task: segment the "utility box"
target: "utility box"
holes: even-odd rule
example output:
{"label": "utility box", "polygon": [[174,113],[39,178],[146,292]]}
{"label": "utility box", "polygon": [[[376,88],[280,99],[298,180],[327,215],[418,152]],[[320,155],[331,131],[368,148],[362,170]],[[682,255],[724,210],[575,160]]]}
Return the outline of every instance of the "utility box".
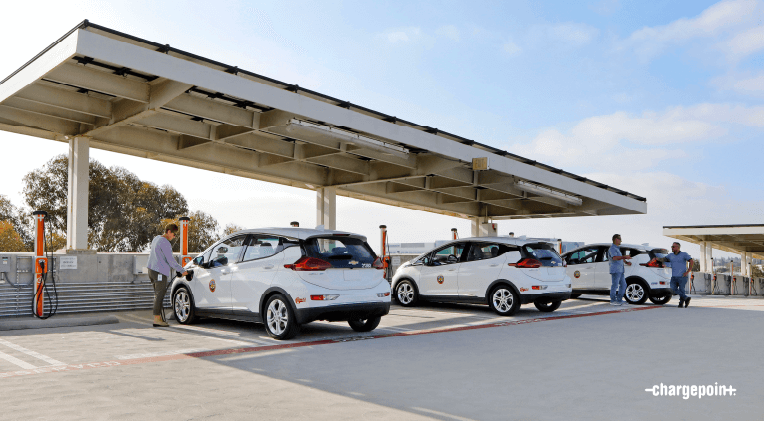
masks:
{"label": "utility box", "polygon": [[714,291],[714,294],[721,295],[729,295],[731,286],[731,276],[723,274],[716,274],[716,283]]}
{"label": "utility box", "polygon": [[749,291],[749,284],[750,278],[744,276],[738,275],[733,275],[733,281],[731,284],[732,290],[730,295],[748,295]]}
{"label": "utility box", "polygon": [[147,275],[148,273],[147,265],[149,256],[148,254],[143,255],[134,255],[134,267],[133,274],[138,275],[143,274]]}
{"label": "utility box", "polygon": [[707,273],[697,272],[699,273],[692,273],[690,283],[687,287],[687,293],[698,294],[709,294],[711,290],[711,274]]}

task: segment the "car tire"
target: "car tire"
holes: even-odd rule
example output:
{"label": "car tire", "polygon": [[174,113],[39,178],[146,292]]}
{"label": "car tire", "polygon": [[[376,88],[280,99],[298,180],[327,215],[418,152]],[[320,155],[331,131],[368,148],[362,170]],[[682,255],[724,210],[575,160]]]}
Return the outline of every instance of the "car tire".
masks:
{"label": "car tire", "polygon": [[395,291],[395,297],[399,304],[405,307],[410,307],[416,305],[418,298],[418,292],[413,282],[409,280],[402,280],[396,284]]}
{"label": "car tire", "polygon": [[265,305],[265,329],[268,335],[279,340],[283,340],[293,338],[299,331],[299,325],[296,319],[295,314],[288,302],[287,298],[281,294],[275,294],[268,299]]}
{"label": "car tire", "polygon": [[349,320],[348,323],[353,330],[357,332],[369,332],[374,330],[378,326],[381,321],[381,316],[377,316],[364,320]]}
{"label": "car tire", "polygon": [[514,314],[520,306],[520,295],[511,287],[503,284],[494,288],[489,295],[489,305],[498,315],[505,316],[510,316]]}
{"label": "car tire", "polygon": [[639,304],[643,304],[648,298],[648,293],[646,288],[641,282],[637,281],[627,281],[627,285],[625,293],[623,297],[630,304],[634,305]]}
{"label": "car tire", "polygon": [[576,299],[580,297],[583,294],[574,293],[576,294],[571,294],[570,298],[572,299]]}
{"label": "car tire", "polygon": [[666,294],[665,296],[661,297],[649,297],[650,301],[653,303],[657,305],[662,305],[666,304],[671,300],[672,296],[672,294]]}
{"label": "car tire", "polygon": [[545,302],[534,302],[535,307],[540,311],[545,312],[552,312],[556,310],[560,307],[561,303],[561,301],[557,300],[559,301]]}
{"label": "car tire", "polygon": [[181,286],[173,293],[172,300],[175,319],[178,323],[186,325],[191,324],[197,321],[197,317],[195,314],[195,306],[193,298],[186,286]]}

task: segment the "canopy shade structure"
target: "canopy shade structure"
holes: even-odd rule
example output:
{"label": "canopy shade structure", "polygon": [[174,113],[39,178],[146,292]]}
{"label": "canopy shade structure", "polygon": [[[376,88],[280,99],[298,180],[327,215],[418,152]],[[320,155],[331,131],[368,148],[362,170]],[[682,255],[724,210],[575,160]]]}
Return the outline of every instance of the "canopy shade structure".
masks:
{"label": "canopy shade structure", "polygon": [[[333,189],[338,195],[459,217],[496,219],[633,214],[646,213],[646,199],[564,171],[427,126],[418,125],[338,99],[153,42],[84,21],[0,83],[0,130],[67,142],[75,138],[87,138],[86,146],[312,190]],[[488,169],[472,167],[475,158],[488,158]]]}
{"label": "canopy shade structure", "polygon": [[737,254],[746,254],[758,259],[764,259],[764,224],[757,225],[712,225],[690,226],[671,226],[663,227],[663,235],[669,237],[699,245],[707,244],[716,249]]}

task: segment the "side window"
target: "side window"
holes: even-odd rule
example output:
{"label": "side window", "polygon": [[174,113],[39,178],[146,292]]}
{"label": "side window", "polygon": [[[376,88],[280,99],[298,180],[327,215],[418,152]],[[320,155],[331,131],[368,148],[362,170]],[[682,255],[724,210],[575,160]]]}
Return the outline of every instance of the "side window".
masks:
{"label": "side window", "polygon": [[450,264],[459,262],[464,251],[466,243],[457,243],[442,248],[433,252],[432,257],[432,265],[439,265]]}
{"label": "side window", "polygon": [[252,235],[248,241],[243,259],[245,261],[259,259],[271,256],[283,250],[284,246],[282,239],[274,236]]}
{"label": "side window", "polygon": [[566,258],[566,262],[571,265],[593,263],[596,261],[597,256],[598,252],[598,248],[587,248],[572,253]]}
{"label": "side window", "polygon": [[606,262],[610,261],[609,251],[609,247],[604,247],[600,248],[600,260],[597,260],[601,262]]}
{"label": "side window", "polygon": [[210,257],[210,266],[213,267],[224,266],[235,261],[238,257],[244,245],[246,235],[241,235],[225,240],[213,247]]}
{"label": "side window", "polygon": [[473,261],[491,259],[499,256],[510,251],[520,251],[520,248],[509,246],[504,244],[490,243],[472,243],[467,257],[467,261]]}

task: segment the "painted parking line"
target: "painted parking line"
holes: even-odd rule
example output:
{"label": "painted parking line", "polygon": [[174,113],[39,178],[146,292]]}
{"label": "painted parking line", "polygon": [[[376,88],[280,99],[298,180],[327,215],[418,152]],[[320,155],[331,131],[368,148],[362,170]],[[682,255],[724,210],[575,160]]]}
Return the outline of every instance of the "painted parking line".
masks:
{"label": "painted parking line", "polygon": [[25,348],[15,344],[3,339],[0,339],[0,344],[15,350],[33,357],[44,361],[51,365],[67,365],[64,363],[59,361],[31,350]]}
{"label": "painted parking line", "polygon": [[661,306],[650,306],[584,314],[565,315],[525,319],[510,321],[467,326],[436,328],[432,329],[363,336],[359,336],[288,343],[281,343],[277,345],[233,348],[178,354],[164,355],[130,359],[105,361],[86,364],[81,364],[47,367],[0,373],[0,378],[6,378],[67,371],[75,371],[89,369],[139,364],[226,355],[324,345],[396,337],[404,337],[482,329],[511,326],[549,321],[633,312],[661,308]]}
{"label": "painted parking line", "polygon": [[0,358],[20,367],[26,369],[34,369],[37,367],[17,358],[10,355],[4,353],[0,351]]}

